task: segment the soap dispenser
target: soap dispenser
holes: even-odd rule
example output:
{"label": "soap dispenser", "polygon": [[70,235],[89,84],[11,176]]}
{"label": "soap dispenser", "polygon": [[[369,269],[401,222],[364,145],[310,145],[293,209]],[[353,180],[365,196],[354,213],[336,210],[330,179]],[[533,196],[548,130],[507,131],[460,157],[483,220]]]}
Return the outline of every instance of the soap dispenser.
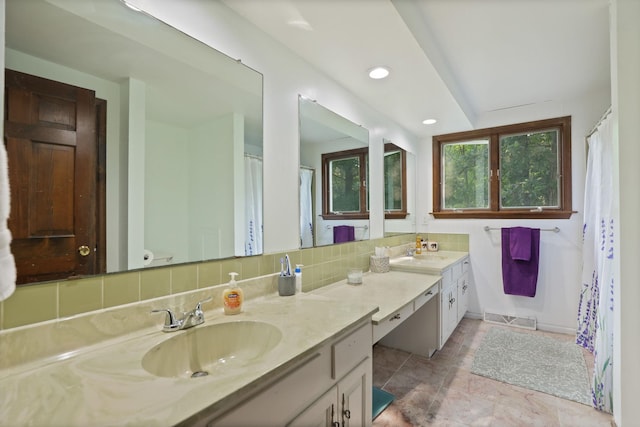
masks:
{"label": "soap dispenser", "polygon": [[231,278],[226,289],[223,292],[223,299],[224,313],[227,315],[232,315],[240,313],[242,311],[242,307],[244,300],[243,290],[239,288],[236,282],[235,277],[239,274],[235,272],[230,272],[229,274]]}

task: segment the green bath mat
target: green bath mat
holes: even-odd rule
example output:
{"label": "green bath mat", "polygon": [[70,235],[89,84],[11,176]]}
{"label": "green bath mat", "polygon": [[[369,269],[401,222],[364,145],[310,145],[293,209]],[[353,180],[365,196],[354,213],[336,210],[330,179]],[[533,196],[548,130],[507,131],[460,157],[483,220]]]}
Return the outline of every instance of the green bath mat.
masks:
{"label": "green bath mat", "polygon": [[376,387],[373,387],[373,420],[393,401],[395,397],[391,394]]}
{"label": "green bath mat", "polygon": [[500,328],[491,328],[476,352],[471,369],[472,373],[522,387],[527,388],[588,405],[592,402],[587,369],[581,348],[572,341],[561,341],[548,336],[522,333]]}

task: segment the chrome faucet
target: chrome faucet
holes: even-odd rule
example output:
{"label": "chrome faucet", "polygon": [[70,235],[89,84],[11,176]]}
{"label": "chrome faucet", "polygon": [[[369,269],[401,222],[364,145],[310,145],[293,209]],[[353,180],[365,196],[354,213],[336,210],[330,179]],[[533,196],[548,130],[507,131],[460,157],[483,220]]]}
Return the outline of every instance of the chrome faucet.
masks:
{"label": "chrome faucet", "polygon": [[213,297],[209,297],[197,303],[196,307],[191,311],[182,313],[182,317],[178,318],[171,309],[155,309],[150,312],[155,313],[162,312],[166,313],[165,321],[163,327],[163,332],[172,332],[190,328],[198,325],[204,323],[204,313],[202,309],[202,303],[210,301]]}

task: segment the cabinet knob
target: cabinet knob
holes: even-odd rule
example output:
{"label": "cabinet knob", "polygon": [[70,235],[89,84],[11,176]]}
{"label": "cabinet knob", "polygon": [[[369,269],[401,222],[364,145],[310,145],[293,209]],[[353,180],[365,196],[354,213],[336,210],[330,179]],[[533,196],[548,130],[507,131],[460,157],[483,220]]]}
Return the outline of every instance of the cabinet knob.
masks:
{"label": "cabinet knob", "polygon": [[425,296],[433,295],[433,292],[431,291],[429,291],[425,293]]}
{"label": "cabinet knob", "polygon": [[401,317],[400,313],[398,313],[396,314],[388,320],[390,321],[397,320],[401,319]]}

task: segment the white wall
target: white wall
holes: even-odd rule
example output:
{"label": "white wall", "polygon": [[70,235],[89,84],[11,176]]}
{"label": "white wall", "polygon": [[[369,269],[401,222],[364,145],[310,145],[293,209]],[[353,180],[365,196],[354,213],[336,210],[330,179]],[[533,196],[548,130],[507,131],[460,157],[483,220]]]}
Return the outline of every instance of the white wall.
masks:
{"label": "white wall", "polygon": [[128,209],[127,224],[127,269],[143,268],[144,252],[145,192],[145,165],[144,161],[146,140],[146,84],[138,79],[128,78],[126,82],[122,82],[122,92],[127,94],[121,98],[121,110],[126,118],[122,120],[123,126],[121,134],[126,133],[125,139],[128,143],[127,182],[127,205]]}
{"label": "white wall", "polygon": [[[235,217],[234,196],[235,171],[234,162],[234,127],[235,115],[231,114],[216,118],[190,131],[189,154],[189,188],[189,209],[191,221],[189,225],[189,260],[199,260],[234,256],[234,225],[237,221]],[[212,141],[211,135],[216,135]]]}
{"label": "white wall", "polygon": [[640,207],[640,193],[637,186],[640,181],[640,120],[640,51],[638,42],[640,38],[640,3],[636,0],[613,0],[611,10],[611,25],[612,113],[615,132],[614,141],[618,159],[619,173],[614,176],[614,185],[619,196],[619,209],[616,220],[618,224],[619,238],[615,253],[620,254],[615,293],[614,364],[614,420],[619,427],[636,426],[640,417],[640,406],[637,399],[640,394],[640,365],[637,358],[640,353],[640,334],[637,329],[640,324],[640,287],[637,282],[640,275],[640,264],[637,257],[640,252],[640,225],[637,218]]}
{"label": "white wall", "polygon": [[[469,309],[471,315],[480,317],[485,310],[504,314],[522,316],[533,316],[537,319],[539,328],[553,331],[573,333],[576,327],[577,308],[581,283],[582,216],[585,167],[585,136],[610,104],[608,90],[604,89],[580,99],[561,102],[550,102],[538,105],[479,115],[476,128],[483,128],[568,115],[572,115],[572,209],[579,212],[567,220],[449,220],[436,220],[427,214],[432,211],[432,174],[423,174],[418,182],[418,231],[422,233],[452,232],[469,234],[473,288]],[[535,298],[505,295],[502,288],[500,231],[483,231],[486,225],[494,227],[526,226],[544,228],[560,227],[561,233],[541,232],[540,261],[537,291]],[[432,165],[431,140],[423,142],[419,155],[419,164]],[[425,226],[424,221],[425,215],[429,218]]]}
{"label": "white wall", "polygon": [[[144,247],[153,252],[156,257],[163,255],[169,255],[173,257],[172,262],[176,263],[190,261],[188,255],[189,221],[188,210],[189,182],[188,133],[184,128],[164,123],[147,120],[145,154],[145,193]],[[153,265],[162,265],[159,262]]]}

